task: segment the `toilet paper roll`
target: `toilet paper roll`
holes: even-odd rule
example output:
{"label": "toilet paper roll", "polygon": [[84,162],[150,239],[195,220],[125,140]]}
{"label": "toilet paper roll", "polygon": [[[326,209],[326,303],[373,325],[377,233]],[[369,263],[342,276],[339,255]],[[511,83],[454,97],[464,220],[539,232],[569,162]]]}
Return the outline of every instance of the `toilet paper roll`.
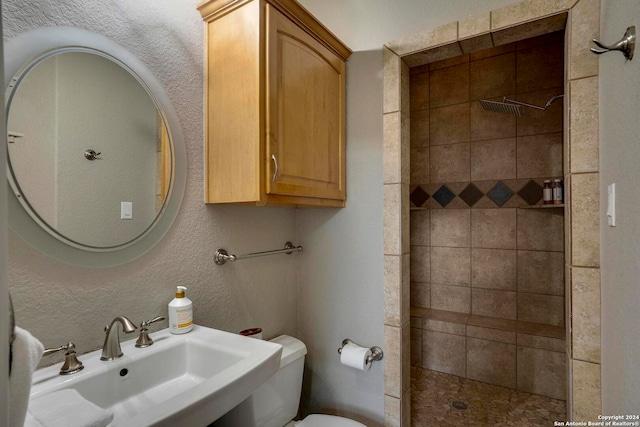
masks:
{"label": "toilet paper roll", "polygon": [[341,363],[346,366],[365,371],[369,370],[371,366],[371,362],[368,362],[371,355],[371,349],[357,345],[358,344],[349,343],[343,346],[340,358]]}

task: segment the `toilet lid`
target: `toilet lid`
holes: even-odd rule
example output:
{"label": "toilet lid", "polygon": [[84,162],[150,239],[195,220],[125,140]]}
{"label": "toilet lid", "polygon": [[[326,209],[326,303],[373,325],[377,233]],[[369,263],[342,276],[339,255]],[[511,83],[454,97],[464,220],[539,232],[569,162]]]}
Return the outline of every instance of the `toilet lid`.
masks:
{"label": "toilet lid", "polygon": [[306,417],[300,422],[296,424],[296,427],[367,427],[360,423],[353,420],[341,417],[327,415],[313,414]]}

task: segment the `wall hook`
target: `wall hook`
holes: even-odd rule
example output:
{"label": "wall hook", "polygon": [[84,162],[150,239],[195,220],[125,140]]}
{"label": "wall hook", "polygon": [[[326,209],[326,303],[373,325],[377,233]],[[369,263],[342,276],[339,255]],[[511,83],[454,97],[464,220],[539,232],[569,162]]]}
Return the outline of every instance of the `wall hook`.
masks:
{"label": "wall hook", "polygon": [[627,28],[622,40],[611,46],[604,45],[596,39],[593,39],[593,43],[597,45],[599,49],[595,48],[591,48],[590,51],[596,54],[600,54],[616,50],[621,51],[628,60],[632,60],[634,52],[636,35],[635,26],[631,26]]}

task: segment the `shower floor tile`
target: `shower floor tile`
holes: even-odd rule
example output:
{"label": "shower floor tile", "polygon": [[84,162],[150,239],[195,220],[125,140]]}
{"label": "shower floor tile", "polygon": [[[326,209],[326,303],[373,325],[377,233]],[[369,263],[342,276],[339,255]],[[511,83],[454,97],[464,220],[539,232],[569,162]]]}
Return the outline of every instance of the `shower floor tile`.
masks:
{"label": "shower floor tile", "polygon": [[[554,421],[565,421],[565,402],[563,401],[459,377],[416,367],[411,367],[411,427],[418,427],[450,427],[467,426],[478,427],[509,426],[526,427],[553,426]],[[463,402],[468,409],[457,409],[452,406],[452,402]]]}

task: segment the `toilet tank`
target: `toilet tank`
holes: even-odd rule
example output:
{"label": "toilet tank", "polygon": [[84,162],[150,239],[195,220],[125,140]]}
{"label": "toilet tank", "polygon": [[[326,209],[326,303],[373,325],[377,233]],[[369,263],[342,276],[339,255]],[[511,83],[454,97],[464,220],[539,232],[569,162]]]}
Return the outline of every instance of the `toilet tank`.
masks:
{"label": "toilet tank", "polygon": [[212,427],[283,427],[297,415],[301,394],[304,364],[304,357],[307,352],[305,344],[299,340],[290,336],[282,335],[269,341],[283,345],[280,369],[256,390],[252,395],[214,423]]}

